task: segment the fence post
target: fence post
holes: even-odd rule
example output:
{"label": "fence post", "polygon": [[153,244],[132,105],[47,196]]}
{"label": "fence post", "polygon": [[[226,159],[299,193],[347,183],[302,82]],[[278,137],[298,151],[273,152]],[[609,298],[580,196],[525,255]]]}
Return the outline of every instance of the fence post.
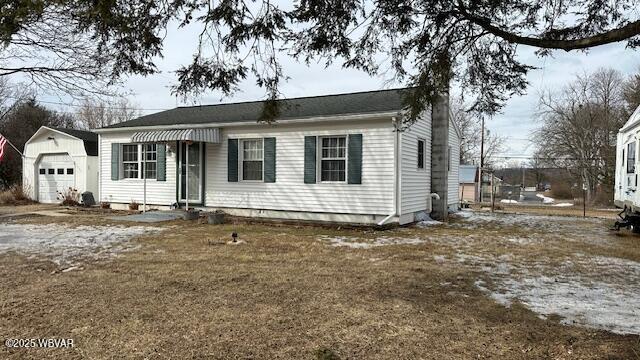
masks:
{"label": "fence post", "polygon": [[583,185],[583,217],[586,218],[586,189]]}

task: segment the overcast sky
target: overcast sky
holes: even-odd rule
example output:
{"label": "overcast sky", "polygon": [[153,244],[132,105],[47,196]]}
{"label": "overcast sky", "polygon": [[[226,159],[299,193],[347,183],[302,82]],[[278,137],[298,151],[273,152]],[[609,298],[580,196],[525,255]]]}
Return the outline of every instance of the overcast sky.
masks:
{"label": "overcast sky", "polygon": [[[534,49],[524,46],[519,49],[521,61],[540,68],[529,73],[528,78],[530,84],[527,95],[510,99],[503,113],[488,121],[488,127],[491,131],[508,137],[507,148],[502,155],[530,155],[534,148],[528,140],[537,126],[535,115],[540,90],[559,89],[577,74],[593,71],[600,67],[612,67],[626,75],[640,71],[640,51],[626,50],[623,44],[614,44],[595,48],[588,53],[556,51],[552,57],[540,58],[534,55]],[[175,83],[174,71],[181,65],[189,63],[196,45],[198,29],[192,28],[169,31],[165,39],[164,58],[157,61],[158,67],[163,73],[145,77],[132,77],[126,81],[126,87],[133,92],[132,100],[147,113],[182,105],[192,105],[193,101],[185,103],[170,95],[170,86]],[[319,64],[308,67],[283,56],[284,72],[292,78],[280,87],[285,97],[307,96],[381,89],[385,87],[385,79],[381,77],[371,77],[362,72],[342,69],[337,65],[326,68]],[[209,104],[263,99],[266,94],[251,81],[247,81],[241,85],[242,91],[231,98],[221,99],[219,95],[205,96],[197,100],[196,104]]]}

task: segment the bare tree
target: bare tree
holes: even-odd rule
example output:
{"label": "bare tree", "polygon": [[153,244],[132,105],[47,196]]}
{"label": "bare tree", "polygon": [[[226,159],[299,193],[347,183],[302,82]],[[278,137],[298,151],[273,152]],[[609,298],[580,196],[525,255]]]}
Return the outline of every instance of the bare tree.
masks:
{"label": "bare tree", "polygon": [[624,98],[626,105],[625,117],[629,118],[634,111],[640,106],[640,67],[637,73],[631,76],[625,81],[623,90]]}
{"label": "bare tree", "polygon": [[[451,102],[451,114],[461,131],[462,137],[460,144],[460,160],[462,164],[480,164],[481,154],[481,148],[484,148],[484,161],[485,167],[491,167],[496,165],[496,156],[504,150],[505,138],[496,134],[485,128],[484,140],[481,136],[482,132],[481,120],[476,112],[471,111],[471,106],[467,104],[460,98],[454,98]],[[484,141],[484,146],[480,146],[483,139]]]}
{"label": "bare tree", "polygon": [[461,98],[452,98],[451,105],[451,115],[458,126],[462,134],[462,137],[460,143],[460,160],[461,164],[472,164],[479,154],[478,144],[480,143],[480,135],[478,121],[474,114],[468,111],[468,107]]}
{"label": "bare tree", "polygon": [[538,152],[557,167],[567,168],[587,190],[587,201],[592,201],[599,185],[606,185],[601,188],[612,188],[615,168],[615,133],[625,123],[622,86],[624,79],[619,72],[609,69],[600,69],[594,73],[577,76],[575,80],[558,93],[549,92],[540,98],[542,126],[536,133]]}
{"label": "bare tree", "polygon": [[531,159],[530,158],[527,165],[533,175],[535,186],[539,186],[542,182],[546,180],[544,169],[548,167],[548,162],[544,159],[544,155],[539,151],[541,150],[536,150],[533,155]]}
{"label": "bare tree", "polygon": [[488,129],[485,129],[483,163],[485,168],[495,168],[498,164],[498,157],[500,153],[504,151],[505,148],[506,138],[492,132]]}
{"label": "bare tree", "polygon": [[34,97],[30,92],[23,88],[11,84],[7,78],[0,77],[0,122],[17,106],[22,102]]}
{"label": "bare tree", "polygon": [[92,129],[101,128],[121,122],[130,120],[140,116],[141,113],[138,107],[130,102],[127,98],[121,98],[115,102],[108,102],[85,99],[81,107],[76,116],[80,127],[87,129]]}

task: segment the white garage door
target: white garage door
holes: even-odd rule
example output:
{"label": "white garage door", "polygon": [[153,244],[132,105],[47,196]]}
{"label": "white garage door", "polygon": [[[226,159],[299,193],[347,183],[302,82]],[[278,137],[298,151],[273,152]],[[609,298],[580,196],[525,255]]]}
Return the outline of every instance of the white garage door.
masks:
{"label": "white garage door", "polygon": [[75,178],[76,170],[73,162],[68,154],[57,154],[53,155],[43,155],[38,166],[38,200],[43,203],[55,203],[60,202],[57,191],[63,192],[70,187],[75,189]]}

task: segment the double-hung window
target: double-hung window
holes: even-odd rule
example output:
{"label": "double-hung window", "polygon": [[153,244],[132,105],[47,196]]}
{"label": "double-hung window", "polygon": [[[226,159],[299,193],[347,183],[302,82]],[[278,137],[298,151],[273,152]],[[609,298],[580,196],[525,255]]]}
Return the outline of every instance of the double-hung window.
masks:
{"label": "double-hung window", "polygon": [[144,172],[144,176],[148,179],[156,179],[157,175],[157,149],[156,144],[143,144],[141,146],[143,151],[142,156],[144,160],[143,164]]}
{"label": "double-hung window", "polygon": [[320,148],[320,180],[330,182],[344,182],[346,178],[346,136],[332,136],[328,137],[321,137]]}
{"label": "double-hung window", "polygon": [[157,148],[156,144],[122,144],[122,170],[123,178],[128,179],[136,179],[140,178],[155,179],[157,178]]}
{"label": "double-hung window", "polygon": [[243,139],[241,142],[241,158],[242,180],[245,181],[263,181],[263,139]]}
{"label": "double-hung window", "polygon": [[139,150],[137,144],[123,144],[122,147],[122,158],[123,174],[123,178],[139,178],[139,158],[138,154]]}

